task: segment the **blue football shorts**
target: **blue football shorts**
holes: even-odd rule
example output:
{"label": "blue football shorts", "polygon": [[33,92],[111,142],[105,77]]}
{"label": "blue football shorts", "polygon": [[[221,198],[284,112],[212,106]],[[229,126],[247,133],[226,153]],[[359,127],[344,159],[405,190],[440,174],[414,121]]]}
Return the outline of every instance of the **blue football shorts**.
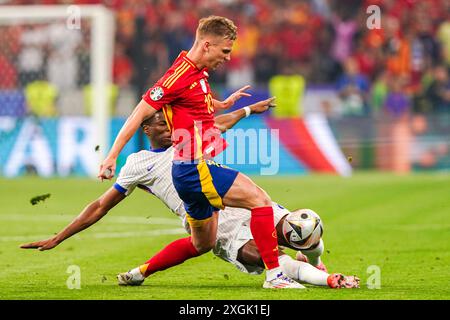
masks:
{"label": "blue football shorts", "polygon": [[183,201],[187,214],[187,220],[192,227],[200,226],[212,217],[213,212],[224,208],[222,200],[225,195],[231,187],[239,172],[226,166],[217,163],[212,160],[201,160],[191,162],[173,161],[172,172],[173,183],[178,194]]}

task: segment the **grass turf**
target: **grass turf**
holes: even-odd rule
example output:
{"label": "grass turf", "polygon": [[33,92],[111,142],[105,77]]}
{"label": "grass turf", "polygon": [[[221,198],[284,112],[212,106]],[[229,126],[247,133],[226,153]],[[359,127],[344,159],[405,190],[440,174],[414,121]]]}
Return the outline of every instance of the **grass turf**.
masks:
{"label": "grass turf", "polygon": [[[322,258],[330,271],[358,275],[361,279],[361,290],[338,290],[309,286],[307,290],[262,290],[263,276],[250,276],[240,272],[234,266],[215,257],[212,253],[190,260],[179,266],[153,275],[140,287],[119,287],[116,283],[115,275],[141,263],[169,242],[185,234],[157,234],[152,236],[149,232],[169,229],[176,233],[180,225],[172,213],[157,199],[141,191],[136,191],[94,226],[67,240],[52,250],[43,252],[19,249],[21,243],[40,240],[49,237],[70,222],[87,203],[99,195],[112,184],[83,179],[49,179],[27,178],[10,180],[0,179],[1,200],[0,227],[0,299],[275,299],[280,300],[303,299],[450,299],[448,267],[450,263],[450,176],[446,174],[418,174],[403,176],[375,173],[357,173],[351,178],[317,175],[313,176],[254,178],[275,200],[290,209],[310,207],[320,214],[324,222],[324,238],[326,251]],[[81,289],[68,290],[67,281],[71,274],[67,272],[70,265],[79,266],[81,274]],[[368,289],[367,280],[372,276],[370,266],[379,266],[381,273],[381,289]],[[33,206],[29,201],[33,196],[51,193],[50,198]]]}

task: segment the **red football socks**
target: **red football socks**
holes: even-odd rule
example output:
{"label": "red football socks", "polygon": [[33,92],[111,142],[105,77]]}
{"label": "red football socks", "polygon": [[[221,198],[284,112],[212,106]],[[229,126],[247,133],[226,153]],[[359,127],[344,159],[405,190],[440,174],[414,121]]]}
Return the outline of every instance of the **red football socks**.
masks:
{"label": "red football socks", "polygon": [[273,208],[268,206],[269,207],[259,207],[251,210],[251,215],[250,228],[254,239],[266,268],[270,270],[279,266],[278,257],[278,250],[277,233],[274,225]]}
{"label": "red football socks", "polygon": [[191,237],[187,237],[174,241],[168,245],[149,260],[143,265],[139,267],[142,274],[146,277],[158,271],[161,271],[176,265],[180,264],[189,259],[200,255],[192,244]]}

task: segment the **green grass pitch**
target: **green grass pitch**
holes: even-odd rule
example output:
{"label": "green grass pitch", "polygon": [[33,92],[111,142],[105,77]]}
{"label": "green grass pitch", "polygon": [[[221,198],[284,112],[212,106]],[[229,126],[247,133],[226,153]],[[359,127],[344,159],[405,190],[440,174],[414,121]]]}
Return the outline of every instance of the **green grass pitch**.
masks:
{"label": "green grass pitch", "polygon": [[[303,299],[450,299],[450,176],[446,174],[416,174],[405,176],[375,173],[357,173],[351,178],[317,175],[293,177],[263,177],[254,179],[271,195],[272,199],[291,209],[310,207],[318,212],[324,221],[324,238],[326,250],[322,258],[330,271],[358,275],[361,279],[361,289],[349,290],[335,290],[310,286],[305,290],[262,290],[263,276],[251,276],[240,272],[233,266],[209,254],[190,260],[179,266],[153,275],[140,287],[118,287],[115,275],[143,262],[170,241],[185,235],[177,231],[181,226],[172,213],[157,199],[139,190],[114,209],[96,225],[67,240],[52,250],[43,252],[19,249],[19,244],[49,237],[66,225],[90,201],[97,197],[113,183],[83,179],[40,179],[36,178],[0,179],[1,200],[0,223],[0,299],[251,299],[275,299],[280,300]],[[71,274],[66,272],[71,264],[80,267],[81,289],[68,289],[67,281]],[[380,267],[381,289],[369,289],[366,282],[372,278],[371,266]],[[50,198],[33,206],[30,201],[34,196],[51,193]]]}

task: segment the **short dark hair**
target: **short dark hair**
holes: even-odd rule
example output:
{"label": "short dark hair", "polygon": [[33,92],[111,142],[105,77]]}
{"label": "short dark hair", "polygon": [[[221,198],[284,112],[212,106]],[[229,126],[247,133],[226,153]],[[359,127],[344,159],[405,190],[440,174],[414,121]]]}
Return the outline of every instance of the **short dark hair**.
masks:
{"label": "short dark hair", "polygon": [[220,36],[226,39],[232,40],[236,40],[237,36],[237,28],[233,22],[229,19],[224,17],[211,15],[205,18],[200,19],[199,24],[197,30],[198,35],[202,36],[205,35],[211,35]]}
{"label": "short dark hair", "polygon": [[153,122],[155,118],[155,115],[158,113],[162,113],[162,110],[158,110],[156,113],[151,116],[146,118],[142,121],[140,125],[141,127],[142,128],[147,125],[151,125]]}

